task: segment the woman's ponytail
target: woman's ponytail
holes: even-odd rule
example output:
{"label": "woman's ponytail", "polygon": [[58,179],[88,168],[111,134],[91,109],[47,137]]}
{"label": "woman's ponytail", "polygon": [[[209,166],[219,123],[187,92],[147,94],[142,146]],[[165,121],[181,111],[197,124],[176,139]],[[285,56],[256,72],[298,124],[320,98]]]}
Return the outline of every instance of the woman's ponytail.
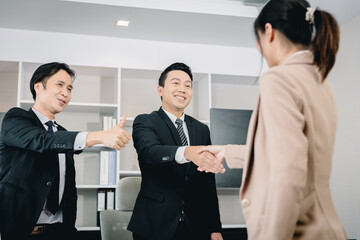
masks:
{"label": "woman's ponytail", "polygon": [[324,81],[332,68],[335,62],[336,56],[339,46],[339,27],[337,22],[334,17],[330,14],[324,11],[320,10],[316,10],[314,13],[314,25],[316,30],[316,34],[311,44],[311,49],[313,53],[314,57],[314,64],[317,65],[322,75]]}

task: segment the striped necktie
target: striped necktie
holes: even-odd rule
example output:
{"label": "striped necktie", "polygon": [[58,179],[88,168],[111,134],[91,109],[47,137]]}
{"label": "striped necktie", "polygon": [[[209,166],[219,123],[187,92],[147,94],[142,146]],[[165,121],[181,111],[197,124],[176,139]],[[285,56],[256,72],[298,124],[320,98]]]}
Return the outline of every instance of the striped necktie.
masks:
{"label": "striped necktie", "polygon": [[179,134],[181,141],[182,146],[187,146],[188,144],[187,139],[184,132],[183,127],[183,122],[182,120],[177,118],[175,122],[177,125],[177,130]]}

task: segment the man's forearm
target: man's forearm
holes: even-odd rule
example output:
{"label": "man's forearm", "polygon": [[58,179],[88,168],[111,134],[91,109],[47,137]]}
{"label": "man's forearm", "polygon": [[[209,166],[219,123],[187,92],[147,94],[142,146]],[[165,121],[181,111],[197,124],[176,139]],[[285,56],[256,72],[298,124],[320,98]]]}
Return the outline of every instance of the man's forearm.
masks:
{"label": "man's forearm", "polygon": [[130,134],[126,132],[123,128],[124,124],[125,124],[125,120],[123,119],[120,123],[109,130],[103,131],[89,132],[86,139],[86,146],[90,147],[95,145],[96,144],[103,144],[107,147],[119,150],[127,145],[131,139],[131,138]]}
{"label": "man's forearm", "polygon": [[103,143],[102,140],[103,139],[105,134],[104,135],[104,131],[98,131],[94,132],[89,132],[86,139],[86,145],[87,147],[91,147],[97,144],[101,144]]}

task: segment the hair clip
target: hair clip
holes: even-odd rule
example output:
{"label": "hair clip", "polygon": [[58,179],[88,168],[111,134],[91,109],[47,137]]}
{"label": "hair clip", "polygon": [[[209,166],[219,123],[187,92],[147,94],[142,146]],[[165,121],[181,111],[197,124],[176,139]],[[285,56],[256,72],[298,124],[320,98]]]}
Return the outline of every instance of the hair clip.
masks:
{"label": "hair clip", "polygon": [[309,22],[309,24],[314,24],[314,13],[316,10],[316,9],[309,7],[308,6],[307,11],[305,15],[305,20]]}

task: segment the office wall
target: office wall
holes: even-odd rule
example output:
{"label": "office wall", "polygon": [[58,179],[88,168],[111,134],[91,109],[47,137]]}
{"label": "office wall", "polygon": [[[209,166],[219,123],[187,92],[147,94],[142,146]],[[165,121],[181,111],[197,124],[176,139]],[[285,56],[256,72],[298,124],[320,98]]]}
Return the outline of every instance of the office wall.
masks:
{"label": "office wall", "polygon": [[194,72],[233,74],[242,75],[258,75],[261,63],[261,58],[256,48],[254,39],[254,48],[245,48],[214,46],[207,45],[174,43],[151,41],[95,36],[57,33],[8,29],[0,28],[0,60],[49,62],[54,60],[67,62],[74,65],[103,66],[107,66],[144,69],[155,69],[162,70],[174,61],[182,61],[190,65]]}
{"label": "office wall", "polygon": [[360,43],[360,33],[359,29],[360,19],[360,14],[358,16],[345,24],[341,26],[341,36],[340,47],[334,68],[329,76],[329,80],[333,88],[338,108],[339,122],[338,126],[333,166],[333,173],[331,181],[331,186],[333,198],[340,218],[345,226],[349,238],[360,239]]}

